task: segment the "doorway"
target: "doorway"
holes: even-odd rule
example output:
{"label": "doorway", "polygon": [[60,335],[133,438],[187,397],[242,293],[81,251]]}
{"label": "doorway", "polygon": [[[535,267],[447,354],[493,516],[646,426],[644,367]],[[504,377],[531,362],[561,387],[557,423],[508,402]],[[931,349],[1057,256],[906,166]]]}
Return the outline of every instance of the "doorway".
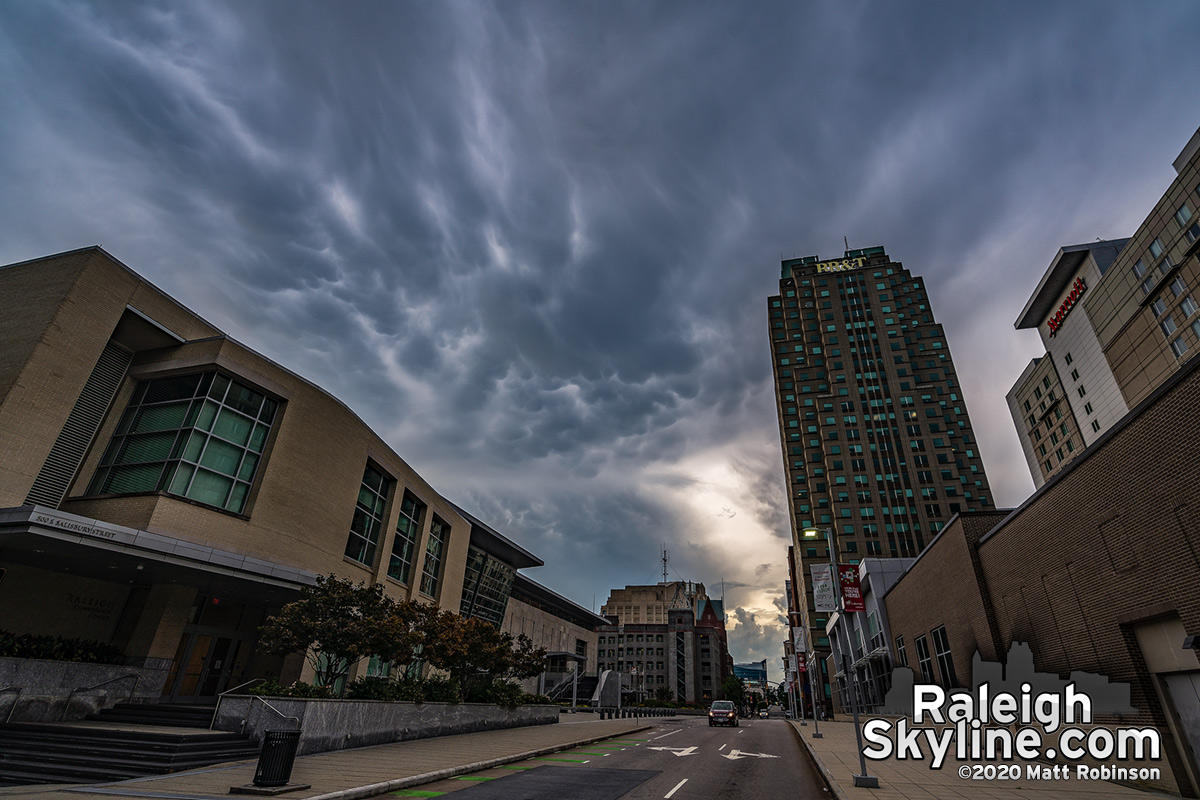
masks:
{"label": "doorway", "polygon": [[203,704],[214,704],[219,694],[231,686],[231,678],[241,675],[252,644],[249,634],[242,628],[247,609],[243,604],[222,601],[218,598],[198,597],[189,623],[185,626],[163,689],[162,698],[163,702]]}

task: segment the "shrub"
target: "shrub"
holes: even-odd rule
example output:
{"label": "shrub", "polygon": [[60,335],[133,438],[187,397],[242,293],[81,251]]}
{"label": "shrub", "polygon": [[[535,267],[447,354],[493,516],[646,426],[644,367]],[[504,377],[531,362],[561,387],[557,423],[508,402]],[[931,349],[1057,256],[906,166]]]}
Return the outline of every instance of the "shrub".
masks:
{"label": "shrub", "polygon": [[527,704],[542,705],[553,705],[554,701],[549,696],[542,694],[525,694],[523,698],[523,703]]}
{"label": "shrub", "polygon": [[467,698],[467,702],[492,703],[506,707],[515,707],[525,703],[525,694],[522,688],[518,684],[502,681],[496,681],[489,684],[472,684]]}
{"label": "shrub", "polygon": [[329,687],[316,686],[299,681],[289,686],[281,686],[273,677],[248,690],[249,694],[272,697],[308,698],[321,699],[327,699],[332,697],[332,692]]}
{"label": "shrub", "polygon": [[379,677],[370,677],[357,679],[349,684],[346,693],[346,698],[384,701],[439,702],[457,703],[460,699],[457,682],[445,677],[431,676],[424,678],[402,678],[395,680]]}
{"label": "shrub", "polygon": [[19,635],[6,631],[0,631],[0,657],[4,657],[109,664],[124,664],[124,656],[121,650],[113,645],[93,640],[84,640],[57,636],[25,634]]}

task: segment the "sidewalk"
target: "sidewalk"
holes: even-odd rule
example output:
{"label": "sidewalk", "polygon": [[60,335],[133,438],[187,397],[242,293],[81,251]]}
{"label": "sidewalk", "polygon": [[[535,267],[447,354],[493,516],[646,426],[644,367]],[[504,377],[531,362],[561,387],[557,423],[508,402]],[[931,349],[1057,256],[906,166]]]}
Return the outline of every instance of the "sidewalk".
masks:
{"label": "sidewalk", "polygon": [[1177,797],[1159,792],[1141,790],[1101,780],[1037,780],[1024,777],[1024,762],[1020,762],[1023,776],[1018,780],[975,780],[960,778],[959,768],[976,762],[955,760],[951,755],[940,770],[930,769],[929,761],[867,760],[868,773],[879,780],[879,789],[854,787],[853,778],[860,770],[853,722],[819,722],[822,739],[812,739],[813,723],[810,719],[804,728],[796,721],[789,721],[809,752],[838,800],[937,800],[942,798],[999,800],[1016,796],[1030,800],[1126,800]]}
{"label": "sidewalk", "polygon": [[[290,782],[294,784],[311,784],[311,788],[279,795],[286,800],[345,800],[368,797],[530,758],[649,728],[645,719],[617,719],[553,724],[424,739],[297,757]],[[0,788],[0,800],[113,800],[117,798],[167,798],[174,800],[230,800],[229,788],[252,783],[256,760],[218,765],[188,772],[103,784],[79,786],[27,786]]]}

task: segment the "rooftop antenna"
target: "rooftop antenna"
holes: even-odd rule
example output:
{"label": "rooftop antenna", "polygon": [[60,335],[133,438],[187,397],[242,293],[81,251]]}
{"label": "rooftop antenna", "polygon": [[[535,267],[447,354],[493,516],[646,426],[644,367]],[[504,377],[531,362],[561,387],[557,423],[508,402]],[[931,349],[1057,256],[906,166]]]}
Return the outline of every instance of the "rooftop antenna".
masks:
{"label": "rooftop antenna", "polygon": [[845,249],[848,253],[849,249],[848,242],[848,238],[844,235],[844,239]]}
{"label": "rooftop antenna", "polygon": [[668,551],[664,542],[662,553],[663,583],[665,585],[667,584],[668,572]]}

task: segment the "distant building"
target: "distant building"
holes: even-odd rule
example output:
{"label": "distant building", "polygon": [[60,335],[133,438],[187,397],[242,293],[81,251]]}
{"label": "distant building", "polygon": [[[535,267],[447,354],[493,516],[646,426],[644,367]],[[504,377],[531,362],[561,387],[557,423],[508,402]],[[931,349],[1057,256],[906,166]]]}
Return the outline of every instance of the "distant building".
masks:
{"label": "distant building", "polygon": [[1200,345],[1200,267],[1195,256],[1200,243],[1200,137],[1198,129],[1174,163],[1177,175],[1131,238],[1064,246],[1059,250],[1014,325],[1018,329],[1037,328],[1047,354],[1033,360],[1008,393],[1007,401],[1036,486],[1041,486],[1178,370]]}
{"label": "distant building", "polygon": [[[661,696],[681,702],[703,703],[722,698],[721,684],[732,671],[732,661],[729,656],[722,601],[708,598],[701,583],[675,582],[648,586],[630,586],[613,590],[603,608],[611,623],[599,629],[599,670],[615,670],[630,677],[626,683],[634,688],[635,697],[642,698]],[[647,618],[665,617],[663,622],[642,622],[630,621]]]}
{"label": "distant building", "polygon": [[[543,676],[525,682],[527,691],[546,692],[570,678],[573,661],[580,675],[596,676],[598,660],[598,630],[608,625],[608,620],[573,602],[518,572],[514,577],[502,629],[515,637],[524,634],[537,646],[546,648],[548,655],[547,671]],[[562,697],[569,700],[571,696],[568,689]],[[578,696],[581,703],[590,698],[590,691],[588,697]]]}
{"label": "distant building", "polygon": [[768,684],[766,668],[766,659],[762,661],[734,664],[733,669],[734,676],[741,680],[748,695],[754,695],[761,700],[767,698]]}

